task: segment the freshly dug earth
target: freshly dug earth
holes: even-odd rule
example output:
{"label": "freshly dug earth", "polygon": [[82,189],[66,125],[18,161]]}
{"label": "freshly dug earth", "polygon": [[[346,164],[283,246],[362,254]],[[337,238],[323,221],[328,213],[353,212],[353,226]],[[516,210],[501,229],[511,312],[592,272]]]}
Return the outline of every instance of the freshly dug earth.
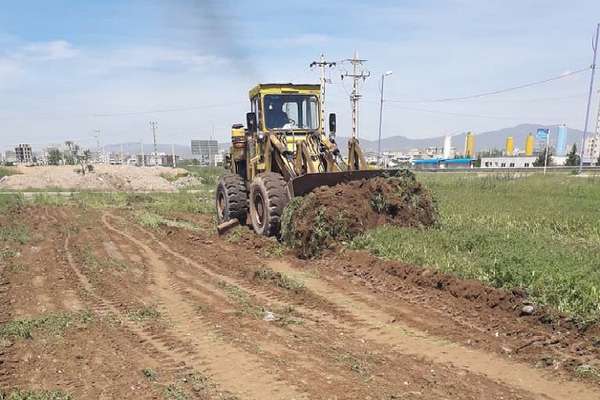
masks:
{"label": "freshly dug earth", "polygon": [[[600,396],[597,333],[574,331],[570,326],[542,324],[537,315],[516,315],[512,305],[521,305],[521,298],[510,293],[485,292],[474,286],[467,292],[460,289],[461,282],[452,282],[440,275],[430,276],[396,262],[377,259],[367,253],[346,250],[318,260],[301,260],[280,252],[275,241],[254,236],[242,228],[222,238],[215,234],[211,215],[186,214],[198,227],[192,230],[164,225],[150,229],[140,224],[134,209],[97,209],[70,204],[65,206],[23,206],[0,214],[0,397],[10,398],[137,399],[186,399],[208,400],[239,399],[308,400],[313,399],[506,400],[597,400]],[[37,395],[46,391],[64,393],[60,396],[10,396],[34,390]]]}
{"label": "freshly dug earth", "polygon": [[293,199],[285,210],[282,222],[282,238],[291,247],[295,249],[301,258],[309,258],[319,255],[323,249],[331,246],[336,242],[351,240],[355,236],[379,225],[386,224],[408,227],[429,227],[435,224],[438,216],[431,193],[415,179],[415,175],[407,171],[391,177],[383,177],[340,184],[333,187],[321,187],[305,197]]}

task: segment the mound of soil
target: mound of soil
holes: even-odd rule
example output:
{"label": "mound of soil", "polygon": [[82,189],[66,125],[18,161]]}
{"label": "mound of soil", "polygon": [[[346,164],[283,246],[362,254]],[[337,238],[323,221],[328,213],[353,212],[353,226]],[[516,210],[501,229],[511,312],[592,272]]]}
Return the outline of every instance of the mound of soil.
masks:
{"label": "mound of soil", "polygon": [[430,191],[417,181],[410,171],[400,171],[396,176],[380,177],[340,184],[333,187],[321,187],[304,197],[293,199],[286,208],[282,220],[282,239],[287,245],[296,250],[299,257],[308,258],[318,256],[322,251],[338,242],[348,241],[369,229],[385,224],[407,227],[428,227],[434,225],[437,219],[436,208]]}

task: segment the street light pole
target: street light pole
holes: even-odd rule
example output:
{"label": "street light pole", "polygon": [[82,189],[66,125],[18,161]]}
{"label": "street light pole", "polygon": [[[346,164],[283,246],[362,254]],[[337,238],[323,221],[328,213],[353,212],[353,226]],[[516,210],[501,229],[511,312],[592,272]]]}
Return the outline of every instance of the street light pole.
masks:
{"label": "street light pole", "polygon": [[598,47],[598,43],[600,34],[600,23],[598,23],[596,31],[595,40],[593,44],[593,59],[591,67],[591,76],[588,97],[587,107],[585,120],[584,127],[584,131],[582,139],[581,155],[580,159],[579,172],[580,174],[582,172],[585,153],[585,145],[587,133],[591,101],[593,89],[595,71],[596,67],[596,59]]}
{"label": "street light pole", "polygon": [[381,149],[381,145],[382,123],[383,108],[384,98],[384,86],[385,76],[388,76],[392,74],[392,71],[387,71],[381,75],[380,99],[379,121],[378,140],[378,153],[377,164],[380,165],[382,156]]}

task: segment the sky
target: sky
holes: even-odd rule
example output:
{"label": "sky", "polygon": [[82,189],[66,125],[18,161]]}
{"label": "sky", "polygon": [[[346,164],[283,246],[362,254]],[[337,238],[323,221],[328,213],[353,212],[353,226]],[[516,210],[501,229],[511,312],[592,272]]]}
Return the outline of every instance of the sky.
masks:
{"label": "sky", "polygon": [[[361,83],[360,124],[359,137],[373,139],[377,138],[381,73],[390,70],[394,73],[386,78],[382,135],[421,138],[471,131],[478,133],[524,123],[561,124],[583,129],[590,70],[541,85],[477,99],[435,102],[431,99],[468,96],[563,75],[592,65],[592,36],[600,18],[599,0],[550,1],[544,0],[486,0],[326,1],[322,2],[219,0],[21,0],[17,2],[4,0],[0,22],[0,148],[23,142],[41,146],[70,139],[92,146],[97,132],[102,144],[152,141],[149,121],[158,121],[158,142],[188,144],[191,138],[227,141],[231,125],[243,121],[249,108],[248,89],[260,82],[318,83],[319,73],[308,66],[322,54],[339,64],[327,71],[332,83],[327,86],[327,111],[338,113],[338,135],[350,135],[350,82],[339,77],[351,67],[342,61],[358,52],[371,76]],[[595,85],[590,125],[594,129],[599,86]]]}

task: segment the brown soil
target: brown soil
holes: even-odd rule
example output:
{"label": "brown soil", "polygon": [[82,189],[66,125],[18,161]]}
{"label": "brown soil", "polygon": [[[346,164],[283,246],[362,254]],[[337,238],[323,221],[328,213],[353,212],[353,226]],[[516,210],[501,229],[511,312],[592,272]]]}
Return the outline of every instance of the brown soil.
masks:
{"label": "brown soil", "polygon": [[384,178],[383,177],[340,184],[333,187],[321,187],[305,197],[294,199],[286,209],[283,221],[283,240],[296,250],[301,257],[312,257],[318,255],[323,249],[332,245],[336,242],[349,240],[371,228],[384,224],[415,227],[428,227],[435,224],[437,215],[431,193],[418,182],[412,173],[408,172],[402,176]]}
{"label": "brown soil", "polygon": [[523,301],[519,294],[502,292],[395,263],[378,260],[365,253],[346,251],[313,262],[281,254],[276,242],[255,236],[243,229],[222,239],[215,235],[209,216],[192,218],[206,229],[194,232],[169,227],[150,231],[138,225],[128,210],[81,210],[74,207],[34,208],[0,217],[0,226],[28,225],[30,234],[28,243],[0,242],[0,250],[15,250],[0,259],[0,326],[22,319],[61,314],[77,315],[87,312],[91,318],[85,323],[73,323],[56,333],[38,326],[28,340],[12,336],[0,337],[0,392],[16,389],[58,389],[72,394],[75,399],[170,399],[176,391],[191,399],[585,399],[600,399],[600,385],[591,378],[583,378],[573,372],[576,366],[594,363],[599,357],[592,333],[540,322],[539,315],[521,317],[513,308]]}
{"label": "brown soil", "polygon": [[21,166],[14,169],[17,173],[0,179],[0,190],[17,190],[44,189],[53,188],[62,190],[123,191],[165,191],[172,192],[182,187],[181,183],[171,182],[164,177],[174,178],[187,174],[187,170],[164,167],[146,167],[105,165],[101,164],[94,166],[94,171],[83,175],[78,172],[81,168],[77,166],[43,166],[27,167]]}

